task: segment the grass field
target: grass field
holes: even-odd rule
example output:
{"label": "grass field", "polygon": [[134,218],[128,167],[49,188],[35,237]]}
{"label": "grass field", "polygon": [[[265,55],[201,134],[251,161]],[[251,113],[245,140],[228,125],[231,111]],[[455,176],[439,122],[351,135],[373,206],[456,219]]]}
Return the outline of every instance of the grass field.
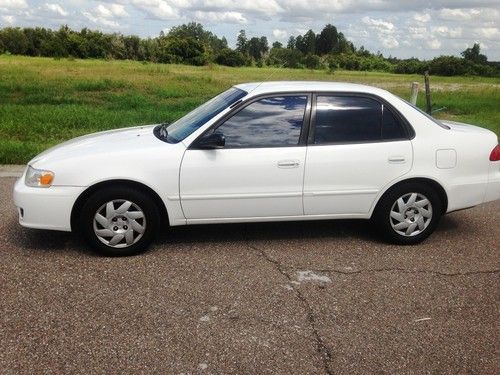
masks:
{"label": "grass field", "polygon": [[[178,65],[168,65],[123,61],[77,60],[23,57],[0,55],[0,163],[24,163],[41,151],[64,140],[84,134],[101,130],[174,120],[219,92],[228,88],[235,83],[266,80],[330,80],[365,83],[384,88],[408,100],[410,83],[414,81],[423,81],[421,76],[397,75],[385,73],[340,71],[330,74],[324,71],[316,71],[270,68],[233,68],[216,66],[198,67]],[[447,107],[437,116],[471,123],[486,127],[500,134],[500,79],[473,77],[431,77],[435,108]],[[418,106],[423,107],[424,96],[421,92]]]}

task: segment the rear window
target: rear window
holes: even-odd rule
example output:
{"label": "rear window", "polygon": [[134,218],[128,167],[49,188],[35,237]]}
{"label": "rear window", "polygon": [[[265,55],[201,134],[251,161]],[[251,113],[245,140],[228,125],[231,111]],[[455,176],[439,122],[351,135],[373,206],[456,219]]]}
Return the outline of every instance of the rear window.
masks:
{"label": "rear window", "polygon": [[403,126],[397,117],[386,107],[378,101],[367,97],[338,95],[317,95],[315,123],[314,124],[314,144],[320,144],[339,143],[372,142],[407,139],[408,137]]}

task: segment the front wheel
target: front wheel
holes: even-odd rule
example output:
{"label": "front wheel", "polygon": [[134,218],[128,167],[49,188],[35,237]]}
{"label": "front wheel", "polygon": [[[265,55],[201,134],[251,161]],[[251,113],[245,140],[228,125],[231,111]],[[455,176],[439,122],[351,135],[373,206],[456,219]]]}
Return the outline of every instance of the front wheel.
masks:
{"label": "front wheel", "polygon": [[391,189],[383,196],[378,204],[371,221],[380,229],[382,235],[388,240],[393,243],[405,245],[417,244],[423,241],[435,230],[442,215],[442,203],[434,189],[422,183],[406,183],[397,186]]}
{"label": "front wheel", "polygon": [[145,250],[153,240],[160,221],[158,211],[152,199],[147,195],[140,191],[126,187],[110,187],[97,191],[91,195],[82,207],[80,218],[80,229],[86,241],[101,254],[109,256],[123,256],[132,255]]}

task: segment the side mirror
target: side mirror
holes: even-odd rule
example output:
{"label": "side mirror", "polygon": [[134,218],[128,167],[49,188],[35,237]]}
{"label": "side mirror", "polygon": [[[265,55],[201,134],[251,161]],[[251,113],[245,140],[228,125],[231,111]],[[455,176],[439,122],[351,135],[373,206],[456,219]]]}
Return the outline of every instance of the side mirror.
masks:
{"label": "side mirror", "polygon": [[209,135],[206,135],[201,139],[197,142],[196,147],[199,149],[220,149],[224,148],[225,144],[225,138],[223,134],[217,133],[213,133]]}

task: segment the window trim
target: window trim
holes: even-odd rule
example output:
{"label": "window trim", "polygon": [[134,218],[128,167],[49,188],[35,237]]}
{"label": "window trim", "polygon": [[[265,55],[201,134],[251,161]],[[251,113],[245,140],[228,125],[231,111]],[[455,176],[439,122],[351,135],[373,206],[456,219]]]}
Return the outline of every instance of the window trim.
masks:
{"label": "window trim", "polygon": [[300,91],[298,92],[274,92],[257,95],[246,100],[244,98],[233,106],[230,111],[223,116],[203,132],[189,145],[188,150],[202,150],[197,145],[199,141],[208,133],[215,130],[222,125],[228,120],[253,103],[263,99],[276,97],[297,96],[303,96],[307,97],[307,101],[304,113],[303,123],[299,137],[299,141],[297,145],[265,146],[241,147],[231,147],[219,149],[219,150],[246,149],[275,148],[303,147],[307,146],[310,126],[311,122],[311,116],[313,95],[312,92],[306,92]]}
{"label": "window trim", "polygon": [[[343,92],[326,91],[322,92],[313,92],[311,116],[309,127],[308,142],[307,141],[308,146],[317,146],[340,145],[359,144],[378,143],[395,142],[415,139],[415,131],[408,121],[397,109],[386,100],[376,95],[368,93],[352,92]],[[374,100],[380,104],[383,108],[387,107],[401,124],[406,135],[406,137],[391,139],[370,140],[360,141],[350,141],[330,142],[318,144],[314,144],[315,138],[316,112],[317,106],[317,96],[334,96],[353,97],[368,98]]]}

